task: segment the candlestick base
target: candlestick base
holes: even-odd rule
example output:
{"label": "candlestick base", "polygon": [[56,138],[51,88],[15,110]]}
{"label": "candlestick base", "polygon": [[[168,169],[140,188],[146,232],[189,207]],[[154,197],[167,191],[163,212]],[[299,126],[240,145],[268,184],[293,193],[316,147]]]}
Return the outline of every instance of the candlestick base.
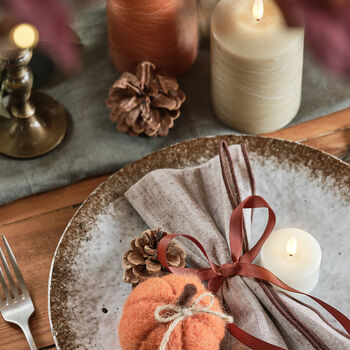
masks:
{"label": "candlestick base", "polygon": [[33,158],[44,154],[50,151],[60,144],[66,134],[68,123],[68,117],[67,113],[60,103],[50,96],[43,93],[34,91],[30,100],[35,107],[35,113],[31,116],[27,118],[21,118],[15,117],[9,118],[0,117],[0,153],[13,158]]}

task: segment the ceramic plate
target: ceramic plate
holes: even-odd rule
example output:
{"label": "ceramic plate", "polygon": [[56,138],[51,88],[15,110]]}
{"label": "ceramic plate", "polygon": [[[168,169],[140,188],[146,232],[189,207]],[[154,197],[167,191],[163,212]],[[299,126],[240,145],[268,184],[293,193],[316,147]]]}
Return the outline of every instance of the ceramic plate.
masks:
{"label": "ceramic plate", "polygon": [[[122,271],[120,264],[123,252],[128,249],[129,242],[146,228],[142,220],[123,197],[126,190],[148,172],[160,168],[178,168],[197,165],[217,155],[220,140],[224,139],[230,144],[247,143],[253,170],[256,179],[257,193],[265,197],[277,214],[277,227],[298,227],[310,232],[318,239],[323,251],[323,261],[321,269],[321,279],[313,294],[334,305],[346,314],[350,314],[350,276],[348,272],[350,259],[350,166],[325,153],[296,143],[260,137],[234,135],[191,140],[162,150],[127,166],[113,175],[90,195],[75,215],[67,227],[60,241],[53,260],[49,286],[49,309],[52,332],[58,349],[120,349],[117,328],[123,305],[131,289],[129,285],[122,282]],[[264,222],[264,217],[258,213],[254,216],[253,233],[258,234]]]}

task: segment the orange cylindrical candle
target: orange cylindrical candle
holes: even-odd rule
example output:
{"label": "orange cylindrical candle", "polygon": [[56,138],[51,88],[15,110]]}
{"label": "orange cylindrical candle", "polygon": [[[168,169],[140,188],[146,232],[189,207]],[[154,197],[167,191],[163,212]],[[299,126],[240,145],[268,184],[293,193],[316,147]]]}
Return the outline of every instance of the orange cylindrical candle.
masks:
{"label": "orange cylindrical candle", "polygon": [[197,23],[196,0],[107,0],[107,13],[109,32],[109,48],[111,59],[119,72],[135,70],[138,63],[145,60],[149,60],[156,64],[157,68],[176,76],[185,72],[193,63],[197,54],[198,36]]}

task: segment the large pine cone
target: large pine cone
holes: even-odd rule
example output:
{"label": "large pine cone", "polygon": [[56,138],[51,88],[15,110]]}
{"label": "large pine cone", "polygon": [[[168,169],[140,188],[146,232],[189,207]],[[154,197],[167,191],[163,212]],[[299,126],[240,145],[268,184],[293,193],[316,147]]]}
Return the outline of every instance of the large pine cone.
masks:
{"label": "large pine cone", "polygon": [[[167,233],[160,228],[150,229],[143,232],[141,236],[131,241],[129,250],[124,253],[122,264],[122,268],[125,269],[123,278],[126,283],[137,284],[145,280],[150,277],[159,276],[168,273],[157,259],[157,246],[159,242]],[[167,262],[170,267],[185,267],[185,260],[186,254],[184,249],[178,245],[175,241],[171,241],[167,254]]]}
{"label": "large pine cone", "polygon": [[107,106],[111,109],[110,120],[117,125],[117,130],[124,133],[128,133],[135,136],[143,133],[150,137],[159,136],[166,136],[169,130],[174,124],[174,120],[180,116],[180,107],[186,98],[175,78],[155,73],[155,64],[146,61],[138,65],[136,75],[126,72],[121,75],[115,82],[110,89],[108,98],[106,102]]}

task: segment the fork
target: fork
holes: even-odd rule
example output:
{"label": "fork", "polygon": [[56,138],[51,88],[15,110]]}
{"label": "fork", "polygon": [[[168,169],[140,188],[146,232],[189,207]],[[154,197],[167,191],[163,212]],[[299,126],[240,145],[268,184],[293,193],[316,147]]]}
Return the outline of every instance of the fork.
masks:
{"label": "fork", "polygon": [[2,235],[8,255],[20,289],[20,291],[17,289],[4,255],[0,247],[0,259],[2,262],[7,278],[10,287],[7,286],[1,267],[0,268],[0,283],[2,287],[5,299],[0,296],[0,310],[5,321],[15,324],[21,328],[26,338],[31,350],[37,350],[37,348],[31,333],[29,326],[29,320],[34,311],[34,306],[22,275],[20,271],[13,253],[4,235]]}

